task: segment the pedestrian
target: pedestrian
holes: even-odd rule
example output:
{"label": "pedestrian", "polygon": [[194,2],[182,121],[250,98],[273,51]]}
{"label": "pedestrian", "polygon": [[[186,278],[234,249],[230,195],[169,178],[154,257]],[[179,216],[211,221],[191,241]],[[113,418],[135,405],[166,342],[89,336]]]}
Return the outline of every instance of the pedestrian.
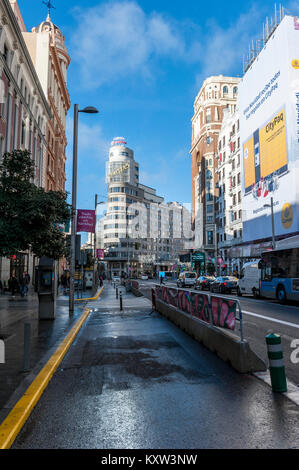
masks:
{"label": "pedestrian", "polygon": [[16,293],[19,289],[19,283],[17,279],[14,274],[13,274],[10,279],[10,288],[12,296],[13,298],[15,295],[15,291]]}
{"label": "pedestrian", "polygon": [[2,282],[0,279],[0,294],[1,296],[4,292],[4,287]]}
{"label": "pedestrian", "polygon": [[27,272],[23,272],[23,273],[20,279],[20,287],[21,297],[23,297],[27,296],[28,290],[28,285],[30,281],[30,277]]}
{"label": "pedestrian", "polygon": [[100,281],[100,287],[104,286],[103,285],[103,276],[101,275],[99,279]]}

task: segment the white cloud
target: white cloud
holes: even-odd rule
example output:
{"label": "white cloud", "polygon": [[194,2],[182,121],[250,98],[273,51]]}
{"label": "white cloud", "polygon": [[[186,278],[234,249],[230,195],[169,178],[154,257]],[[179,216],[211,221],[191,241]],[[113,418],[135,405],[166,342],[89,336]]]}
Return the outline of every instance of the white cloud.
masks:
{"label": "white cloud", "polygon": [[71,39],[71,54],[74,61],[80,64],[84,86],[89,88],[98,87],[107,82],[114,82],[127,76],[139,73],[144,77],[151,76],[149,63],[155,56],[168,55],[181,55],[185,49],[179,34],[175,31],[173,26],[159,14],[146,15],[135,1],[126,1],[102,4],[86,10],[75,10],[80,20],[78,26]]}
{"label": "white cloud", "polygon": [[[98,124],[87,124],[81,121],[79,124],[78,133],[78,151],[84,153],[88,153],[90,157],[94,159],[103,161],[107,160],[110,144],[108,140],[103,137],[103,132],[101,126]],[[67,152],[69,156],[72,154],[73,146],[73,118],[69,117],[67,119],[67,135],[68,143]]]}

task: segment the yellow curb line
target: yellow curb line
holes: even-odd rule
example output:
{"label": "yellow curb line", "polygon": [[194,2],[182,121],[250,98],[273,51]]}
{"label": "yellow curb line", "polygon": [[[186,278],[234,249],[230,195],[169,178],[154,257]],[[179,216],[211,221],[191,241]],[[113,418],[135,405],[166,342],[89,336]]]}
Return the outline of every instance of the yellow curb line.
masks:
{"label": "yellow curb line", "polygon": [[0,425],[0,449],[9,449],[11,446],[39,400],[59,365],[73,342],[75,338],[91,311],[87,308],[82,315],[62,342],[57,349],[26,391],[22,397],[17,403],[6,418]]}
{"label": "yellow curb line", "polygon": [[104,288],[104,286],[103,286],[96,295],[95,297],[87,298],[78,299],[74,299],[75,302],[87,300],[97,300],[101,293]]}

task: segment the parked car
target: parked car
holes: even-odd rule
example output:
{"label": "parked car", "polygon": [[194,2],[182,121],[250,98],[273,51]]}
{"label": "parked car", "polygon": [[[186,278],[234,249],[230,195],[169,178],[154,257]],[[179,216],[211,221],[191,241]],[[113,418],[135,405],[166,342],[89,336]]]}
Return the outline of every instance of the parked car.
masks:
{"label": "parked car", "polygon": [[112,281],[115,282],[120,282],[120,276],[114,275],[112,277]]}
{"label": "parked car", "polygon": [[186,271],[184,272],[183,272],[179,275],[179,279],[177,281],[177,286],[180,287],[193,287],[195,286],[196,278],[196,272]]}
{"label": "parked car", "polygon": [[215,277],[211,276],[199,276],[196,281],[195,288],[201,290],[210,290],[210,285],[215,279]]}
{"label": "parked car", "polygon": [[224,294],[227,293],[237,292],[238,288],[238,279],[234,277],[230,276],[219,276],[221,277],[217,277],[214,281],[210,283],[210,290],[212,293],[216,292]]}
{"label": "parked car", "polygon": [[238,295],[240,296],[243,294],[250,294],[256,297],[260,297],[260,290],[261,270],[259,267],[259,260],[255,260],[257,261],[245,263],[241,269],[240,278],[238,282]]}
{"label": "parked car", "polygon": [[141,274],[140,279],[143,280],[148,280],[148,275],[146,274]]}

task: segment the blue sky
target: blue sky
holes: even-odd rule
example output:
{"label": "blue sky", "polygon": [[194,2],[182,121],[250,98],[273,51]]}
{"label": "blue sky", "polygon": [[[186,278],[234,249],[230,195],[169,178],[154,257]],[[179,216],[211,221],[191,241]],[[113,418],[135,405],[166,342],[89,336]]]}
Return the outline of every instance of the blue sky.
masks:
{"label": "blue sky", "polygon": [[[152,186],[168,201],[176,200],[182,203],[191,202],[191,123],[194,99],[204,79],[210,75],[242,75],[242,57],[247,52],[250,41],[262,36],[262,24],[268,16],[274,15],[274,2],[267,0],[260,2],[219,1],[177,0],[102,1],[96,0],[53,0],[52,21],[59,26],[66,38],[66,43],[72,60],[68,73],[68,84],[72,105],[68,115],[67,190],[71,191],[72,127],[73,105],[78,102],[81,108],[90,105],[98,107],[100,115],[80,115],[79,138],[78,195],[77,208],[93,209],[95,193],[106,195],[105,166],[109,144],[114,136],[125,136],[140,165],[140,182]],[[28,30],[46,18],[47,10],[41,0],[18,0]],[[298,2],[283,3],[292,13],[299,14]]]}

